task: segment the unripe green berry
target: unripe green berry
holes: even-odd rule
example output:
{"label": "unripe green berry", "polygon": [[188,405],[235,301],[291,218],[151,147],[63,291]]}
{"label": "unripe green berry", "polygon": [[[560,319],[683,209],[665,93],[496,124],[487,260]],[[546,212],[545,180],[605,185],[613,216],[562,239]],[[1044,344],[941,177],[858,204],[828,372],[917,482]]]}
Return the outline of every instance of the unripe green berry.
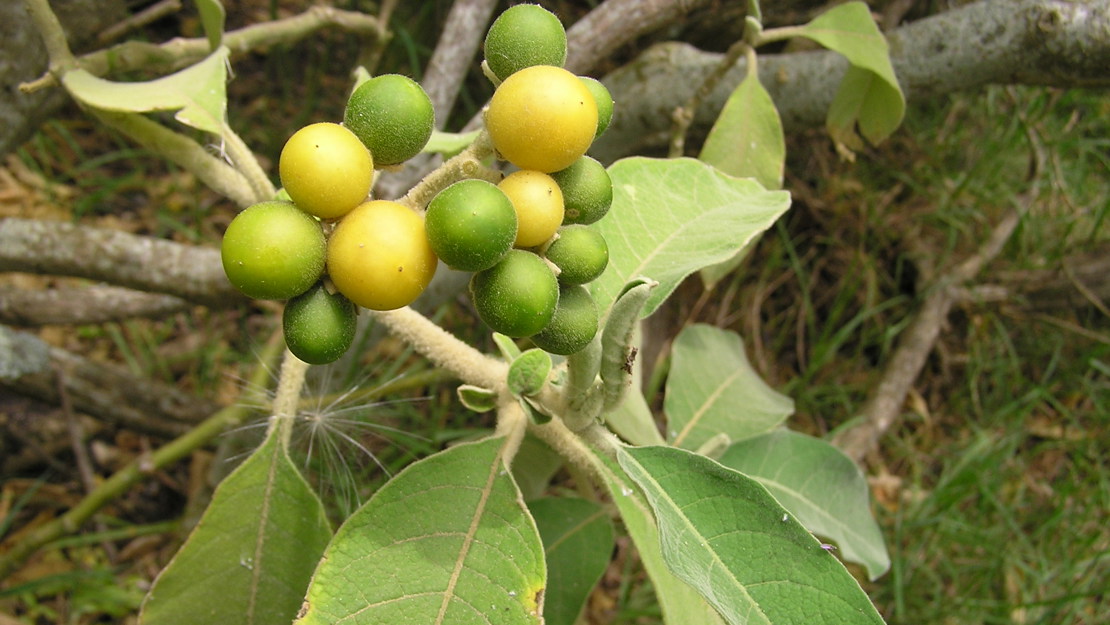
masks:
{"label": "unripe green berry", "polygon": [[433,106],[427,94],[419,84],[406,76],[395,74],[387,74],[372,78],[358,86],[350,96],[344,114],[344,125],[352,131],[370,151],[376,167],[399,164],[418,154],[427,143],[433,131],[435,118]]}
{"label": "unripe green berry", "polygon": [[555,274],[543,259],[525,250],[513,249],[499,262],[489,269],[474,274],[470,283],[470,294],[479,316],[492,330],[511,337],[526,337],[539,332],[550,322],[558,302],[559,288]]}
{"label": "unripe green berry", "polygon": [[318,221],[291,203],[280,201],[266,201],[251,206],[239,213],[227,227],[221,245],[221,257],[224,270],[232,285],[249,297],[260,299],[287,299],[303,293],[319,279],[324,270],[326,249],[325,237]]}
{"label": "unripe green berry", "polygon": [[335,361],[349,349],[354,339],[356,329],[357,307],[340,293],[329,293],[323,284],[318,284],[304,293],[288,301],[283,313],[283,330],[286,343],[291,352],[304,362],[311,364],[327,364]]}
{"label": "unripe green berry", "polygon": [[576,353],[586,347],[594,337],[598,329],[599,317],[597,306],[592,296],[584,286],[566,285],[560,288],[559,301],[551,322],[540,332],[530,338],[536,346],[550,353],[564,355]]}
{"label": "unripe green berry", "polygon": [[560,228],[557,239],[550,244],[545,252],[545,257],[560,269],[558,279],[561,284],[585,284],[592,281],[601,275],[607,266],[609,258],[609,251],[604,237],[597,231],[584,225],[571,225]]}
{"label": "unripe green berry", "polygon": [[598,111],[598,120],[595,138],[601,136],[608,127],[612,119],[614,107],[612,97],[608,89],[599,81],[591,77],[585,76],[579,77],[590,91],[594,98]]}
{"label": "unripe green berry", "polygon": [[436,195],[429,204],[425,216],[425,227],[429,243],[440,260],[453,269],[475,272],[487,269],[497,263],[512,247],[517,234],[517,217],[512,201],[495,185],[480,179],[469,179],[454,183]]}
{"label": "unripe green berry", "polygon": [[564,27],[554,14],[535,4],[520,4],[505,10],[492,24],[485,39],[484,48],[486,63],[495,76],[501,81],[522,68],[539,65],[563,66],[567,53],[567,39]]}
{"label": "unripe green berry", "polygon": [[596,160],[587,156],[583,156],[563,170],[550,174],[559,186],[564,198],[564,224],[591,224],[601,219],[609,210],[612,204],[613,196],[612,181],[606,169]]}

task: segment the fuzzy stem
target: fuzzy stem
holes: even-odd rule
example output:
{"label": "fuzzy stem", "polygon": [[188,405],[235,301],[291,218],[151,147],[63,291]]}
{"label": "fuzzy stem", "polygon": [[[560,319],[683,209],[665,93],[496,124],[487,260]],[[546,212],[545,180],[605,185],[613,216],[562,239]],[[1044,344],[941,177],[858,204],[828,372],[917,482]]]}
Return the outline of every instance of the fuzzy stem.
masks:
{"label": "fuzzy stem", "polygon": [[493,155],[494,151],[488,132],[483,130],[466,149],[444,163],[426,176],[404,196],[397,201],[416,210],[422,210],[435,195],[448,186],[460,180],[472,178],[478,178],[494,183],[500,180],[500,173],[485,166],[481,161]]}
{"label": "fuzzy stem", "polygon": [[503,459],[506,466],[510,466],[513,459],[518,451],[524,435],[527,430],[528,418],[518,398],[504,393],[498,408],[497,422],[495,436],[503,436],[507,439],[502,452]]}
{"label": "fuzzy stem", "polygon": [[307,370],[309,365],[298,358],[287,349],[284,353],[283,361],[275,397],[272,407],[269,428],[272,431],[276,429],[281,439],[282,445],[287,447],[292,435],[292,428],[297,412],[299,400],[303,387]]}
{"label": "fuzzy stem", "polygon": [[407,307],[391,311],[370,311],[372,316],[387,327],[390,332],[411,346],[438,366],[450,372],[456,377],[470,384],[491,390],[499,394],[507,394],[505,383],[508,365],[481,352],[460,340],[413,309]]}

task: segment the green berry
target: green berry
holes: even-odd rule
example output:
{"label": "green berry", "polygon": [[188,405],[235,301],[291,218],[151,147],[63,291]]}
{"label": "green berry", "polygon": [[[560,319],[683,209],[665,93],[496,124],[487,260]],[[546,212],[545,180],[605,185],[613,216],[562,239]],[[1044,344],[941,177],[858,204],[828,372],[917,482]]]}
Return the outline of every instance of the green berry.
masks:
{"label": "green berry", "polygon": [[563,66],[567,53],[567,39],[564,27],[554,14],[535,4],[520,4],[507,9],[491,25],[484,42],[484,50],[487,65],[499,80],[504,80],[510,75],[524,68],[537,65]]}
{"label": "green berry", "polygon": [[395,74],[387,74],[372,78],[358,86],[350,96],[344,114],[344,125],[352,131],[370,151],[375,166],[387,166],[399,164],[418,154],[427,143],[433,131],[435,118],[433,106],[427,94],[419,84],[406,76]]}
{"label": "green berry", "polygon": [[311,364],[326,364],[335,361],[351,347],[356,331],[357,307],[340,293],[330,294],[323,284],[318,284],[304,293],[287,302],[283,315],[283,330],[286,343],[291,352],[304,362]]}
{"label": "green berry", "polygon": [[452,184],[435,196],[429,204],[425,216],[425,227],[429,243],[440,260],[453,269],[475,272],[487,269],[497,263],[512,247],[517,234],[517,216],[512,202],[496,185],[479,179],[469,179]]}
{"label": "green berry", "polygon": [[530,337],[534,344],[549,353],[567,355],[575,353],[586,347],[594,337],[598,329],[599,321],[599,313],[593,297],[585,287],[576,285],[567,285],[560,288],[559,301],[551,322],[540,332]]}
{"label": "green berry", "polygon": [[613,116],[614,104],[609,90],[599,81],[591,77],[585,76],[579,76],[580,79],[590,91],[594,98],[598,111],[598,120],[595,138],[601,136],[609,126]]}
{"label": "green berry", "polygon": [[558,279],[561,284],[586,284],[600,276],[608,265],[609,251],[604,237],[597,231],[584,225],[569,225],[560,229],[556,240],[550,244],[545,252],[545,257],[560,269]]}
{"label": "green berry", "polygon": [[226,274],[232,285],[249,297],[260,299],[287,299],[303,293],[317,281],[324,271],[326,248],[325,237],[318,221],[291,203],[280,201],[267,201],[250,206],[235,217],[226,229],[221,246],[221,259]]}
{"label": "green berry", "polygon": [[564,201],[564,224],[591,224],[601,219],[609,210],[612,204],[613,196],[612,181],[606,169],[597,160],[584,155],[565,169],[551,174],[563,193]]}
{"label": "green berry", "polygon": [[492,330],[511,337],[526,337],[539,332],[550,322],[558,302],[559,288],[555,274],[543,259],[528,251],[513,249],[494,266],[473,276],[470,283],[471,297],[479,316]]}

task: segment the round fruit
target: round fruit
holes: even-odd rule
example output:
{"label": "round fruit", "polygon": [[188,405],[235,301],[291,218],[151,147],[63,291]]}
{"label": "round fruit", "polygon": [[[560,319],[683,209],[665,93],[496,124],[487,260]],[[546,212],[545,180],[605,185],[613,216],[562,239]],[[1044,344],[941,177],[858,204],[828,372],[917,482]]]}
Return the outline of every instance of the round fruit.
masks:
{"label": "round fruit", "polygon": [[327,268],[332,282],[339,291],[357,305],[374,310],[390,310],[409,305],[425,289],[435,273],[437,259],[427,240],[423,218],[408,207],[392,201],[376,200],[361,204],[341,220],[330,237],[327,247]]}
{"label": "round fruit", "polygon": [[558,283],[552,270],[543,259],[528,251],[513,249],[504,258],[490,269],[473,274],[470,284],[471,297],[480,318],[493,330],[511,337],[523,337],[532,335],[543,329],[550,321],[554,313],[559,297]]}
{"label": "round fruit", "polygon": [[304,362],[318,365],[334,362],[349,349],[354,339],[356,329],[357,307],[340,293],[331,294],[321,282],[307,291],[287,302],[283,312],[283,330],[286,343],[290,351]]}
{"label": "round fruit", "polygon": [[436,195],[430,202],[425,215],[425,225],[429,243],[437,256],[448,266],[454,269],[474,272],[486,269],[497,263],[513,245],[517,234],[517,217],[511,200],[495,185],[480,179],[469,179],[454,183]]}
{"label": "round fruit", "polygon": [[530,338],[536,346],[550,353],[564,355],[576,353],[586,347],[594,337],[598,329],[599,321],[599,313],[593,297],[585,287],[574,285],[560,287],[559,301],[552,319],[544,329]]}
{"label": "round fruit", "polygon": [[612,120],[614,105],[610,92],[601,82],[591,77],[581,76],[580,78],[590,91],[595,100],[598,111],[598,120],[595,138],[603,134]]}
{"label": "round fruit", "polygon": [[499,189],[507,196],[515,210],[518,227],[514,243],[515,247],[531,247],[541,245],[551,238],[564,219],[564,198],[559,186],[551,176],[538,171],[522,170],[509,175],[498,184]]}
{"label": "round fruit", "polygon": [[226,229],[221,246],[221,257],[225,272],[232,285],[249,297],[260,299],[287,299],[303,293],[319,279],[324,269],[326,242],[319,222],[291,203],[278,201],[267,201],[250,206],[235,217]]}
{"label": "round fruit", "polygon": [[559,229],[559,236],[546,250],[545,257],[560,269],[558,277],[561,284],[585,284],[594,280],[604,272],[609,260],[609,251],[604,237],[598,232],[584,225],[570,225]]}
{"label": "round fruit", "polygon": [[484,49],[487,64],[492,72],[501,80],[526,67],[540,65],[563,66],[567,53],[567,37],[563,26],[556,16],[542,7],[532,4],[521,4],[509,8],[494,21],[485,38]]}
{"label": "round fruit", "polygon": [[551,174],[563,193],[565,206],[564,223],[571,224],[591,224],[605,216],[612,205],[613,193],[612,181],[606,169],[596,160],[588,156],[584,156],[565,169]]}
{"label": "round fruit", "polygon": [[368,150],[351,131],[337,124],[322,122],[305,126],[292,135],[284,146],[279,158],[279,175],[285,190],[294,203],[305,212],[323,219],[332,219],[340,217],[365,200],[371,188],[374,163]]}
{"label": "round fruit", "polygon": [[386,74],[369,79],[357,87],[349,98],[344,114],[344,123],[369,149],[377,166],[386,166],[399,164],[418,154],[428,142],[434,127],[434,109],[429,97],[420,85],[406,76],[395,74]]}
{"label": "round fruit", "polygon": [[551,172],[566,168],[585,153],[593,140],[597,125],[597,107],[589,90],[577,76],[559,67],[539,65],[523,69],[509,76],[496,90],[487,110],[486,125],[495,149],[507,160],[521,169]]}

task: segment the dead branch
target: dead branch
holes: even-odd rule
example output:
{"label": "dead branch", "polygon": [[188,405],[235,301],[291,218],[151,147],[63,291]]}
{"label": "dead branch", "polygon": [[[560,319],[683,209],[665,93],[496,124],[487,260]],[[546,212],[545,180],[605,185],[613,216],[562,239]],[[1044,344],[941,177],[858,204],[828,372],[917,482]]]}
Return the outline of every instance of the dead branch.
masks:
{"label": "dead branch", "polygon": [[67,287],[42,290],[7,288],[0,289],[0,323],[19,326],[62,325],[75,325],[92,324],[136,318],[156,318],[163,317],[188,309],[192,304],[175,296],[140,292],[125,288],[102,285],[94,285],[86,287]]}

